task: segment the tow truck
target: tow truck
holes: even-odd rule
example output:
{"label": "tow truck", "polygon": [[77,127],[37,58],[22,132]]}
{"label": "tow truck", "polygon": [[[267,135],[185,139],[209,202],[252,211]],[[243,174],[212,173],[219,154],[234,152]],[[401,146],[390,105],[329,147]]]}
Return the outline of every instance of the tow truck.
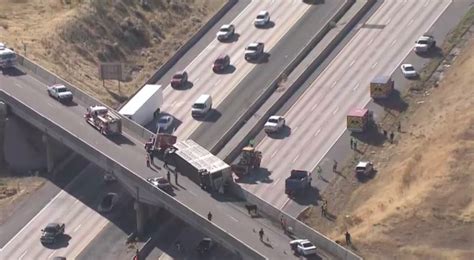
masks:
{"label": "tow truck", "polygon": [[95,128],[100,131],[103,135],[107,136],[116,135],[120,135],[122,131],[122,124],[120,116],[114,113],[104,106],[94,105],[96,106],[91,106],[87,108],[87,111],[84,117],[87,123],[88,123]]}

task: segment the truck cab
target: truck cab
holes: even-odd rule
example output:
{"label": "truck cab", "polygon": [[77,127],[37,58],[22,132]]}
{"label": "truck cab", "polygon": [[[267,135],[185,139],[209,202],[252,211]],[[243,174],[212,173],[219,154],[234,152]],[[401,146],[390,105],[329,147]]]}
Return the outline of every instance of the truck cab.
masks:
{"label": "truck cab", "polygon": [[355,173],[358,175],[369,175],[373,172],[374,168],[373,163],[368,161],[359,161],[357,165],[356,164]]}
{"label": "truck cab", "polygon": [[435,41],[433,36],[427,35],[421,35],[415,43],[414,51],[417,53],[424,53],[428,52],[436,46],[436,41]]}
{"label": "truck cab", "polygon": [[0,69],[5,69],[10,68],[15,66],[17,61],[17,56],[13,49],[7,48],[5,44],[4,43],[0,43]]}
{"label": "truck cab", "polygon": [[289,177],[285,180],[285,193],[289,195],[288,196],[292,197],[296,195],[298,193],[303,192],[308,188],[311,186],[312,177],[310,172],[303,170],[292,170]]}

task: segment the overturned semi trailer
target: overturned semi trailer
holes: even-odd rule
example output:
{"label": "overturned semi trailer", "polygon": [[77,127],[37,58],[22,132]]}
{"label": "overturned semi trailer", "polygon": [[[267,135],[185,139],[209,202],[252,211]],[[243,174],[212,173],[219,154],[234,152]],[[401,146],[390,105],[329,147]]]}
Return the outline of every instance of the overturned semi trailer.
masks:
{"label": "overturned semi trailer", "polygon": [[183,175],[188,177],[205,189],[210,191],[214,191],[223,193],[225,190],[225,186],[232,181],[232,176],[231,167],[222,160],[192,140],[188,139],[183,141],[178,142],[173,145],[175,149],[174,156],[175,157],[177,170]]}

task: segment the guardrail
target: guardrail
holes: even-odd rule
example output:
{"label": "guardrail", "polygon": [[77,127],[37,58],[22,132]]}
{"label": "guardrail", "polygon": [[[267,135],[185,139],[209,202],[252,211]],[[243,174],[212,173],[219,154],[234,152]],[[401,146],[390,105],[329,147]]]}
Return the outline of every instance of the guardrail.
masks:
{"label": "guardrail", "polygon": [[263,212],[266,216],[274,221],[279,222],[280,218],[284,218],[286,222],[286,229],[291,228],[292,232],[296,237],[308,239],[314,243],[318,247],[341,259],[348,260],[359,260],[363,259],[327,237],[298,220],[274,207],[253,194],[243,189],[237,183],[232,183],[229,188],[232,193],[252,204],[257,205],[259,212]]}
{"label": "guardrail", "polygon": [[201,216],[190,208],[158,189],[148,184],[146,180],[133,172],[124,165],[116,161],[99,151],[77,136],[73,133],[56,124],[46,117],[26,104],[25,104],[4,90],[0,90],[0,99],[8,104],[11,112],[27,121],[34,126],[59,142],[69,147],[77,153],[98,166],[106,170],[112,171],[132,195],[136,196],[139,201],[150,205],[154,205],[162,207],[166,209],[174,215],[191,225],[199,229],[204,233],[214,237],[216,241],[237,254],[252,259],[265,259],[265,257],[240,240]]}
{"label": "guardrail", "polygon": [[297,66],[323,38],[332,27],[333,23],[340,19],[355,2],[357,0],[347,0],[336,12],[323,27],[306,45],[280,74],[277,78],[270,83],[269,87],[265,88],[259,95],[257,99],[235,122],[226,132],[213,147],[211,147],[210,151],[215,154],[219,152],[225,145],[245,123],[258,109],[276,90],[281,80],[291,73]]}

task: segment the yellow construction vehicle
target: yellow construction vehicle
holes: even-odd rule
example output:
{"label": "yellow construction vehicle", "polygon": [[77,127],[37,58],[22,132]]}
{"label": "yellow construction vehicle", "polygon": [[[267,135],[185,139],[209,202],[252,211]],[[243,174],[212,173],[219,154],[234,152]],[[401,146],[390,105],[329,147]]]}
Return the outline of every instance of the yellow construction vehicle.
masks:
{"label": "yellow construction vehicle", "polygon": [[261,152],[256,150],[253,146],[247,146],[242,149],[242,153],[237,164],[234,164],[231,166],[234,173],[240,178],[251,173],[251,170],[260,168],[260,164],[262,159],[262,154]]}

